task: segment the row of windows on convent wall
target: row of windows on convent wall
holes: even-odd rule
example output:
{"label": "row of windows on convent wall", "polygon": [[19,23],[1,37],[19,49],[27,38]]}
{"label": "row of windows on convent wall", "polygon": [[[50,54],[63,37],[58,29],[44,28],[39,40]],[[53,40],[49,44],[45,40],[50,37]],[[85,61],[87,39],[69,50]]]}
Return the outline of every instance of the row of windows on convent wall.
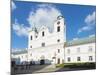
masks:
{"label": "row of windows on convent wall", "polygon": [[[92,52],[93,50],[92,46],[88,46],[88,52]],[[80,47],[77,48],[77,53],[78,53],[82,52],[80,51]],[[70,49],[67,49],[67,53],[70,54],[71,53]],[[60,53],[60,49],[57,49],[57,53]],[[42,46],[45,46],[45,43],[42,43]],[[32,54],[29,55],[32,56]]]}
{"label": "row of windows on convent wall", "polygon": [[[88,52],[92,52],[93,51],[93,47],[92,46],[88,46]],[[77,53],[80,53],[81,52],[81,48],[79,46],[77,49]],[[67,53],[70,54],[71,52],[71,50],[69,49],[67,49]]]}
{"label": "row of windows on convent wall", "polygon": [[[91,61],[93,61],[93,56],[88,56],[88,60]],[[67,57],[67,61],[70,62],[71,62],[71,58],[73,57]],[[78,56],[77,59],[77,61],[81,61],[82,60],[80,56]],[[22,57],[18,57],[24,59],[24,57],[24,56],[20,56]],[[25,58],[27,58],[27,56],[25,56]],[[29,55],[32,56],[32,54]]]}
{"label": "row of windows on convent wall", "polygon": [[[88,60],[91,61],[93,61],[93,56],[88,56]],[[77,61],[81,61],[81,57],[79,55],[77,58]],[[71,62],[71,57],[68,57],[67,60],[69,62]]]}

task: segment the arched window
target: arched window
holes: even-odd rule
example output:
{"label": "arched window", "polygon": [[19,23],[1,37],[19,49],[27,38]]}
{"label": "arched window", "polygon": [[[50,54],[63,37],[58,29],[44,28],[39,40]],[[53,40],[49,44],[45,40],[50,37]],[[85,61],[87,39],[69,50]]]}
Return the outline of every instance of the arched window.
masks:
{"label": "arched window", "polygon": [[60,26],[57,27],[57,32],[60,32]]}
{"label": "arched window", "polygon": [[89,61],[92,61],[93,60],[93,56],[89,56]]}
{"label": "arched window", "polygon": [[30,48],[32,48],[32,45],[30,45]]}
{"label": "arched window", "polygon": [[31,34],[30,39],[31,41],[33,39]]}
{"label": "arched window", "polygon": [[45,35],[43,30],[42,35],[43,37]]}

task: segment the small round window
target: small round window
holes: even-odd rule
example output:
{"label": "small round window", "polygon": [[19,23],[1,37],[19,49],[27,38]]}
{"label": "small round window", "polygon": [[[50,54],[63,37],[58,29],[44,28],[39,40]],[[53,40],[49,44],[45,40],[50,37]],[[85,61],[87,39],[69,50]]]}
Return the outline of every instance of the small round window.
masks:
{"label": "small round window", "polygon": [[59,26],[60,22],[60,21],[58,21],[57,23]]}
{"label": "small round window", "polygon": [[57,42],[60,42],[60,39],[58,39]]}

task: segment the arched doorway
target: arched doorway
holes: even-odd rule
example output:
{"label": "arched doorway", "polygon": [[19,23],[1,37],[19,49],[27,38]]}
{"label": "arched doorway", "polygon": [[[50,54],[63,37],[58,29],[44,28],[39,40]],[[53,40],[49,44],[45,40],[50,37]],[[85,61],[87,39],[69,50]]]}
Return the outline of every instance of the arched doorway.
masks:
{"label": "arched doorway", "polygon": [[40,65],[44,65],[45,63],[45,57],[43,55],[41,56]]}
{"label": "arched doorway", "polygon": [[45,60],[43,59],[40,60],[40,65],[41,65],[45,64]]}

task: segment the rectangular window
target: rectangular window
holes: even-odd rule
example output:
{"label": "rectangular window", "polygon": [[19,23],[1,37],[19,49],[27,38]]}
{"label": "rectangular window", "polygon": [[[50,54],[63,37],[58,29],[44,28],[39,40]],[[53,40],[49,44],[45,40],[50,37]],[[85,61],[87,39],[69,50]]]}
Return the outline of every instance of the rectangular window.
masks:
{"label": "rectangular window", "polygon": [[70,49],[67,49],[67,53],[70,54]]}
{"label": "rectangular window", "polygon": [[81,61],[81,58],[79,57],[77,57],[77,61]]}
{"label": "rectangular window", "polygon": [[91,56],[89,56],[89,61],[92,61],[93,59],[93,57]]}
{"label": "rectangular window", "polygon": [[32,56],[32,53],[29,55]]}
{"label": "rectangular window", "polygon": [[27,54],[25,57],[27,58]]}
{"label": "rectangular window", "polygon": [[69,63],[71,60],[71,58],[69,56],[67,60],[68,60]]}
{"label": "rectangular window", "polygon": [[92,52],[93,49],[92,46],[89,46],[89,52]]}
{"label": "rectangular window", "polygon": [[60,64],[60,58],[58,58],[58,64]]}
{"label": "rectangular window", "polygon": [[37,36],[36,34],[35,38],[39,37]]}
{"label": "rectangular window", "polygon": [[43,46],[41,47],[45,47],[45,43],[40,44]]}
{"label": "rectangular window", "polygon": [[60,53],[60,49],[58,49],[58,53]]}
{"label": "rectangular window", "polygon": [[60,32],[60,26],[57,27],[57,32]]}
{"label": "rectangular window", "polygon": [[23,56],[22,57],[23,59]]}
{"label": "rectangular window", "polygon": [[80,48],[77,48],[77,53],[80,53]]}
{"label": "rectangular window", "polygon": [[29,47],[32,48],[32,45]]}

